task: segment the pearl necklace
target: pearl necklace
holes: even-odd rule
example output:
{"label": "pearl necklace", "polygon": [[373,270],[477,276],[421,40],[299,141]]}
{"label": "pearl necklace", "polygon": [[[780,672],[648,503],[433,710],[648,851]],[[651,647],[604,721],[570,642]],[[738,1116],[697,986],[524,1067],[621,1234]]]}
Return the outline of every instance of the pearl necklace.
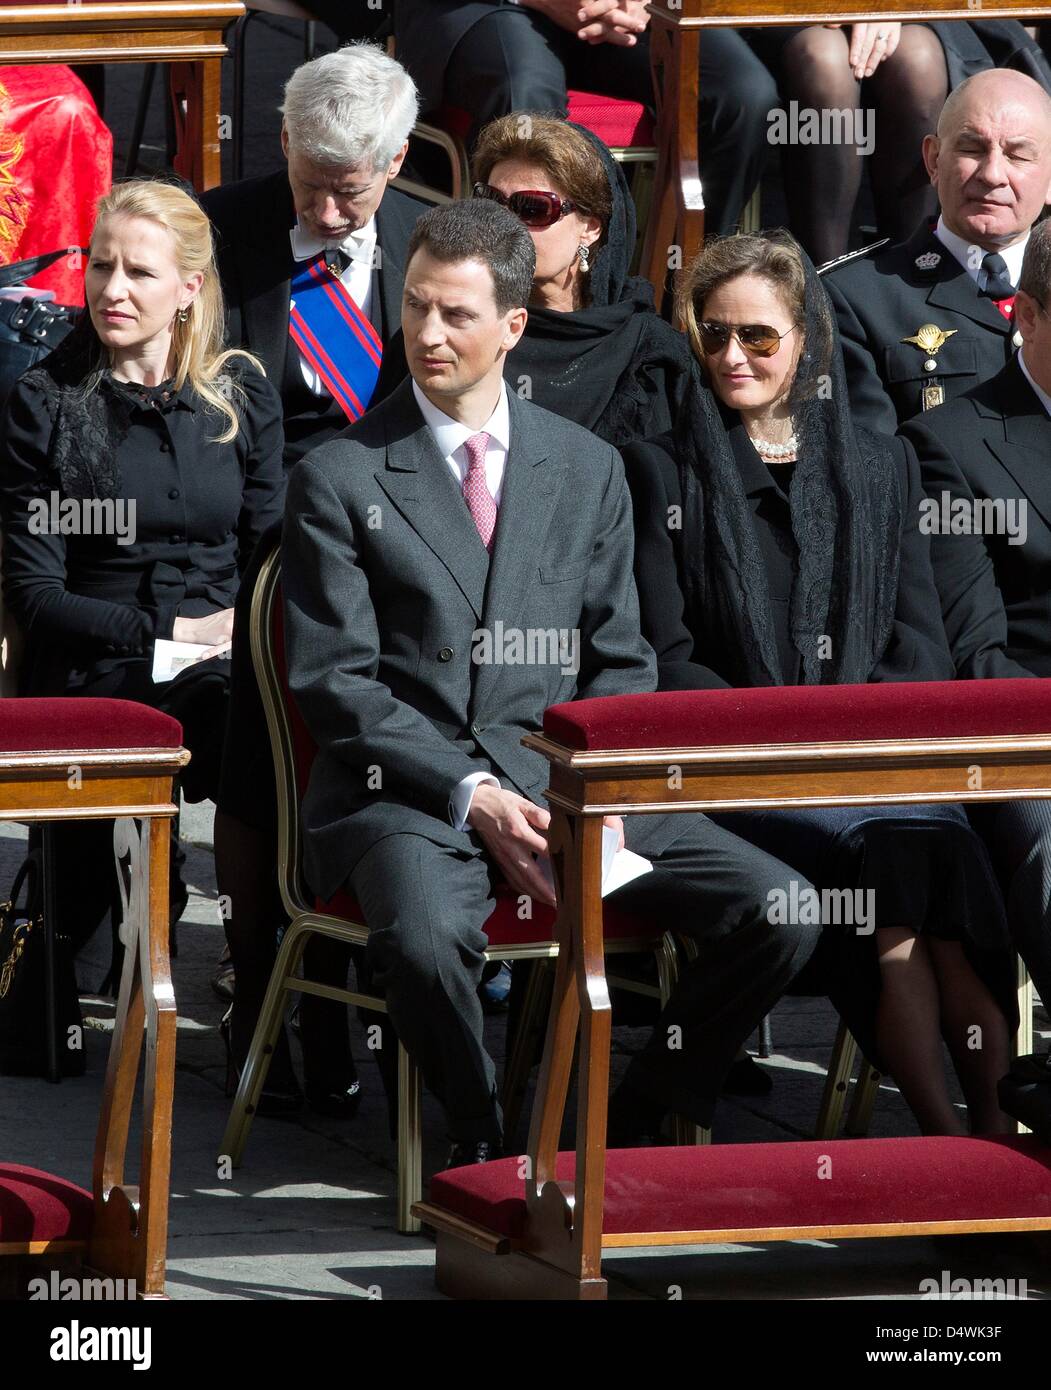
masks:
{"label": "pearl necklace", "polygon": [[797,452],[798,444],[797,437],[793,433],[785,444],[779,444],[761,439],[751,438],[752,445],[760,455],[768,455],[775,459],[783,458],[789,455],[793,455]]}

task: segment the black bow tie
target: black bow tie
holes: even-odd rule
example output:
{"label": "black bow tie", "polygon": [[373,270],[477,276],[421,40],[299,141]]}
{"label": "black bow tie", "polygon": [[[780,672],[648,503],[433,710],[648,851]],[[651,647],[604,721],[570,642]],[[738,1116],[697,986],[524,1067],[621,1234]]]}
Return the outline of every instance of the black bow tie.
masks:
{"label": "black bow tie", "polygon": [[352,259],[346,251],[338,247],[326,247],[324,251],[324,259],[327,270],[338,278],[342,276],[351,263]]}
{"label": "black bow tie", "polygon": [[999,253],[988,253],[983,258],[982,267],[987,277],[985,288],[979,292],[986,297],[998,301],[1008,298],[1016,292],[1011,282],[1006,262]]}

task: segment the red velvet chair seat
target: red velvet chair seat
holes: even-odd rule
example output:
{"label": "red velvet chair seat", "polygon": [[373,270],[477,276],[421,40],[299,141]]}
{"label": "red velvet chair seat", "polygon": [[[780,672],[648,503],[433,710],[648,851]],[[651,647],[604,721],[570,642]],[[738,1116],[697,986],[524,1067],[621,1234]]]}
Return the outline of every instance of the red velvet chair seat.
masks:
{"label": "red velvet chair seat", "polygon": [[91,1193],[70,1181],[30,1167],[0,1163],[0,1245],[55,1241],[87,1241],[93,1222],[93,1199]]}
{"label": "red velvet chair seat", "polygon": [[[568,95],[568,115],[570,120],[588,129],[610,147],[652,147],[656,144],[653,118],[641,103],[586,92],[570,91]],[[431,115],[441,127],[462,141],[466,140],[471,124],[470,114],[456,107],[445,107]]]}
{"label": "red velvet chair seat", "polygon": [[71,751],[125,750],[147,748],[179,748],[182,742],[182,726],[169,715],[145,705],[128,700],[85,697],[67,698],[20,698],[4,700],[0,723],[0,750],[5,753]]}
{"label": "red velvet chair seat", "polygon": [[[500,888],[497,895],[497,905],[484,926],[491,947],[532,944],[554,940],[555,914],[553,910],[541,904],[534,904],[532,918],[518,918],[518,898],[507,888]],[[650,919],[634,916],[607,904],[604,913],[604,936],[607,941],[630,939],[652,939],[662,934],[663,928]],[[360,906],[350,894],[341,891],[327,903],[317,900],[318,911],[361,923],[365,922]]]}
{"label": "red velvet chair seat", "polygon": [[1051,679],[1004,679],[996,680],[801,687],[768,687],[612,696],[555,705],[544,714],[544,733],[572,750],[587,751],[822,742],[1051,734]]}
{"label": "red velvet chair seat", "polygon": [[[720,1230],[771,1228],[1051,1217],[1051,1149],[1032,1136],[1004,1138],[904,1138],[745,1144],[607,1151],[603,1233]],[[526,1205],[518,1156],[438,1173],[431,1179],[430,1203],[502,1236],[517,1238],[524,1232]],[[558,1157],[558,1179],[572,1180],[575,1154],[565,1152]],[[831,1177],[818,1177],[824,1157],[830,1159]]]}

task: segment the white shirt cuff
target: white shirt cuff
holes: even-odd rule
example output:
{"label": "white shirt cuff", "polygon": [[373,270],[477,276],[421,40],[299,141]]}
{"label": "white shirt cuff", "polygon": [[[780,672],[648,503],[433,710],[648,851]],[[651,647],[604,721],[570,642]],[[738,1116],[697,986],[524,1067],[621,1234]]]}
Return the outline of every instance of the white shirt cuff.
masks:
{"label": "white shirt cuff", "polygon": [[499,786],[499,780],[489,773],[478,772],[467,775],[454,789],[449,800],[449,814],[453,827],[458,830],[465,830],[469,812],[477,786],[484,782]]}

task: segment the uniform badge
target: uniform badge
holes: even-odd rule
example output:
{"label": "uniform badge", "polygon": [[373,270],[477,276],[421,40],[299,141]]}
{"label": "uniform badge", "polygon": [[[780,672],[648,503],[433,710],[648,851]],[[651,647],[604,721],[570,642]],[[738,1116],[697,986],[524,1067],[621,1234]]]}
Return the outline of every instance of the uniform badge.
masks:
{"label": "uniform badge", "polygon": [[933,324],[925,324],[919,328],[914,336],[902,338],[900,342],[916,345],[932,360],[948,338],[958,331],[954,329],[944,330]]}
{"label": "uniform badge", "polygon": [[914,263],[917,269],[924,271],[932,270],[938,266],[942,258],[939,252],[929,251],[922,254],[916,258]]}
{"label": "uniform badge", "polygon": [[940,406],[944,401],[944,393],[943,388],[939,385],[931,385],[923,387],[922,394],[922,407],[924,411]]}

